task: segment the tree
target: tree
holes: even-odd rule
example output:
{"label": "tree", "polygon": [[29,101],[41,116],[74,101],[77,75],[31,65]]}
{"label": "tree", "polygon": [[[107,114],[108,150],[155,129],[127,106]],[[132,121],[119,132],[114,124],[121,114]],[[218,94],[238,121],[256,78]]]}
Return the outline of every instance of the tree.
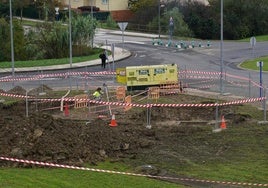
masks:
{"label": "tree", "polygon": [[[268,33],[268,0],[235,0],[237,1],[229,0],[224,0],[224,37],[227,39],[238,39],[248,37],[255,35],[263,35]],[[209,0],[211,11],[213,11],[215,21],[220,25],[220,1],[216,0]]]}
{"label": "tree", "polygon": [[[26,52],[30,59],[37,59],[46,58],[46,59],[67,57],[69,53],[69,33],[68,29],[61,21],[51,23],[49,22],[40,23],[36,29],[32,31],[27,34],[27,40]],[[84,55],[88,55],[90,51],[91,40],[95,32],[96,22],[93,18],[93,21],[90,16],[83,16],[79,15],[72,18],[72,39],[73,55],[75,56]]]}
{"label": "tree", "polygon": [[[0,21],[0,61],[10,61],[11,59],[11,49],[10,30],[10,25],[5,19],[1,18]],[[25,43],[24,38],[24,32],[22,27],[18,21],[13,21],[14,39],[14,55],[17,61],[18,60],[24,60],[26,56],[25,57],[24,50]]]}
{"label": "tree", "polygon": [[[173,7],[170,11],[166,11],[161,18],[160,21],[162,28],[161,26],[161,31],[167,33],[165,34],[169,34],[169,28],[170,30],[169,22],[171,16],[173,18],[174,28],[173,35],[176,36],[192,36],[192,32],[191,31],[188,27],[188,25],[184,22],[182,14],[180,13],[178,8],[176,6],[174,9]],[[150,27],[156,27],[158,24],[158,18],[156,18],[151,22],[149,23]]]}
{"label": "tree", "polygon": [[195,1],[191,2],[189,2],[181,4],[180,7],[181,13],[182,11],[184,21],[187,23],[190,29],[193,33],[195,37],[203,39],[208,39],[215,38],[219,37],[219,30],[220,28],[218,22],[216,22],[214,14],[212,14],[210,6],[206,6],[205,4]]}
{"label": "tree", "polygon": [[96,20],[89,15],[85,16],[78,15],[72,18],[72,36],[73,44],[77,46],[80,50],[80,51],[83,55],[83,49],[86,47],[90,46],[91,43],[94,35],[95,33],[96,23],[97,25]]}
{"label": "tree", "polygon": [[55,7],[62,7],[60,0],[35,0],[34,3],[35,7],[38,9],[39,15],[40,20],[41,18],[47,21],[50,20],[55,20]]}
{"label": "tree", "polygon": [[158,0],[131,0],[133,1],[129,1],[130,10],[132,10],[135,14],[134,23],[135,21],[141,25],[146,25],[154,19],[158,14]]}
{"label": "tree", "polygon": [[10,33],[9,25],[6,21],[5,19],[1,18],[0,21],[0,42],[1,40],[0,45],[0,61],[5,61],[9,59],[10,57],[10,46],[8,46],[8,44],[10,45],[9,39]]}
{"label": "tree", "polygon": [[60,58],[67,57],[68,53],[68,30],[66,26],[65,26],[60,22],[55,22],[51,23],[46,22],[42,23],[38,26],[36,34],[34,38],[32,37],[33,41],[27,44],[29,44],[38,46],[40,51],[43,51],[44,58],[48,59],[53,58]]}
{"label": "tree", "polygon": [[32,0],[14,0],[14,1],[13,5],[14,9],[19,9],[20,11],[20,19],[22,20],[23,13],[23,9],[28,6],[30,5],[31,1]]}

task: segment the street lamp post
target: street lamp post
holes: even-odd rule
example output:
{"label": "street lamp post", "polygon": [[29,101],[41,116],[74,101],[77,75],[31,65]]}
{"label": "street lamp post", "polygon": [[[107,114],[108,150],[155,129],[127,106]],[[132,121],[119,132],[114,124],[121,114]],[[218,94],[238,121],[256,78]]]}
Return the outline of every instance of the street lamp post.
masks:
{"label": "street lamp post", "polygon": [[12,16],[13,18],[12,13],[12,5],[11,0],[9,0],[10,12],[10,30],[11,46],[11,56],[12,70],[12,74],[13,78],[15,74],[14,71],[14,47],[13,32],[13,23]]}
{"label": "street lamp post", "polygon": [[158,0],[158,36],[159,34],[158,38],[160,39],[160,0]]}
{"label": "street lamp post", "polygon": [[158,0],[158,38],[160,39],[161,28],[160,21],[161,11],[161,7],[164,7],[166,5],[162,5],[160,1],[162,0]]}
{"label": "street lamp post", "polygon": [[[92,31],[94,30],[94,26],[93,13],[93,0],[91,0],[91,15],[92,27]],[[94,41],[94,35],[92,32],[91,36],[91,46],[93,49]]]}
{"label": "street lamp post", "polygon": [[71,21],[72,17],[71,16],[71,0],[69,0],[69,52],[70,58],[69,56],[70,60],[69,58],[70,64],[70,68],[72,68],[72,36]]}
{"label": "street lamp post", "polygon": [[220,50],[220,93],[223,94],[223,0],[221,0],[221,33],[220,31],[221,35]]}

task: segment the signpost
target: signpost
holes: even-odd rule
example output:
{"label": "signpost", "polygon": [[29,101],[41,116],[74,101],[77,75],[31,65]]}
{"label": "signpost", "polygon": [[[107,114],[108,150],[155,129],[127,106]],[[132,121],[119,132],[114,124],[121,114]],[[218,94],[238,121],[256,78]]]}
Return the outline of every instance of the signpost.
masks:
{"label": "signpost", "polygon": [[124,51],[124,32],[128,24],[128,22],[118,22],[118,25],[120,29],[122,32],[122,37],[123,49]]}
{"label": "signpost", "polygon": [[[113,42],[111,45],[111,50],[113,62],[112,64],[113,66],[112,65],[113,70],[111,71],[115,72],[115,69],[114,56],[115,45]],[[115,79],[116,75],[114,75],[113,80],[115,83]]]}
{"label": "signpost", "polygon": [[254,48],[256,44],[256,38],[255,37],[251,37],[250,40],[250,46],[251,44],[253,59],[255,57],[254,50]]}

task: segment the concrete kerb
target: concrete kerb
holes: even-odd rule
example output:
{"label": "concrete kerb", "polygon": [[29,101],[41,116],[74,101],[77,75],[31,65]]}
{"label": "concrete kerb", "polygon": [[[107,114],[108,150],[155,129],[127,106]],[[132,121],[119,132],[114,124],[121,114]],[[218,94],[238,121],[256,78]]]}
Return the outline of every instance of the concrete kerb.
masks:
{"label": "concrete kerb", "polygon": [[[70,68],[70,65],[71,64],[65,64],[63,65],[44,66],[38,67],[34,67],[18,68],[14,68],[14,71],[17,72],[37,71],[53,70],[68,69]],[[115,47],[114,52],[114,59],[115,62],[118,61],[128,58],[130,55],[131,57],[131,52],[126,50],[124,50],[121,48]],[[77,63],[72,63],[72,67],[71,68],[76,68],[90,66],[100,65],[101,63],[100,59],[96,59],[94,60]],[[2,73],[11,72],[12,70],[12,68],[2,68],[4,69],[0,69],[1,74]],[[108,55],[108,63],[112,63],[113,59],[111,54],[109,57]],[[103,46],[100,48],[111,50],[111,47],[109,46]]]}

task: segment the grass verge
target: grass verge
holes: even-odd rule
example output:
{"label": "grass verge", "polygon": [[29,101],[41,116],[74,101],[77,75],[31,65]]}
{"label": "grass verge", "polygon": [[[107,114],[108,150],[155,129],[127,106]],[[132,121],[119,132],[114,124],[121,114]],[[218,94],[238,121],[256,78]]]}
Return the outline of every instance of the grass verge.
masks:
{"label": "grass verge", "polygon": [[[30,169],[20,168],[0,168],[0,187],[5,188],[25,188],[23,187],[32,188],[38,187],[41,188],[60,188],[58,187],[71,188],[75,187],[77,188],[92,187],[96,188],[111,187],[122,188],[126,187],[141,188],[147,187],[162,188],[181,188],[185,186],[181,186],[174,184],[155,180],[143,177],[138,177],[95,172],[87,171],[64,169],[60,169],[34,168]],[[110,163],[102,163],[99,168],[120,171],[118,170],[126,171],[126,166],[118,163],[115,164],[111,167]]]}

